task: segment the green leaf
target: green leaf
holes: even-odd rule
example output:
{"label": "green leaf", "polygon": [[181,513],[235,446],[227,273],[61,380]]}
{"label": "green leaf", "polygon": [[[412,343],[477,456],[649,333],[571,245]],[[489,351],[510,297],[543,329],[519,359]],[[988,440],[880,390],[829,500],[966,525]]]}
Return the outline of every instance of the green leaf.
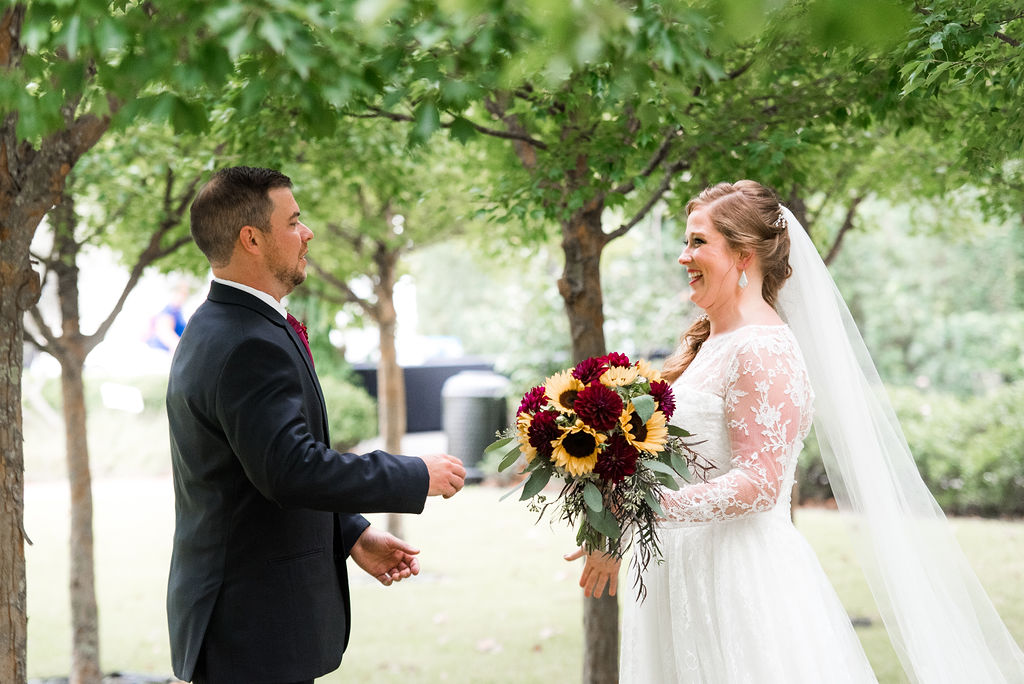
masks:
{"label": "green leaf", "polygon": [[675,478],[671,475],[659,472],[655,472],[655,477],[661,485],[676,492],[681,488]]}
{"label": "green leaf", "polygon": [[204,131],[208,124],[208,118],[205,109],[201,104],[188,102],[176,96],[171,114],[171,121],[176,131],[183,132],[199,133]]}
{"label": "green leaf", "polygon": [[258,30],[259,35],[265,39],[276,53],[283,54],[285,50],[285,42],[284,33],[281,25],[273,19],[273,15],[267,15],[260,24]]}
{"label": "green leaf", "polygon": [[637,414],[644,423],[648,421],[654,413],[656,404],[654,399],[650,394],[645,394],[633,398],[631,401]]}
{"label": "green leaf", "polygon": [[675,471],[688,482],[692,482],[692,474],[685,460],[678,454],[674,452],[670,452],[670,458],[671,464]]}
{"label": "green leaf", "polygon": [[644,498],[649,507],[660,517],[664,518],[665,514],[657,498],[649,491],[644,491]]}
{"label": "green leaf", "polygon": [[551,475],[551,470],[545,468],[534,471],[524,485],[524,489],[520,499],[522,501],[529,499],[541,492],[547,484]]}
{"label": "green leaf", "polygon": [[660,461],[651,459],[645,459],[640,462],[654,472],[672,476],[676,473],[670,466]]}
{"label": "green leaf", "polygon": [[612,540],[618,539],[621,535],[621,530],[618,522],[614,516],[607,510],[596,512],[588,508],[586,511],[587,520],[593,528],[605,536]]}
{"label": "green leaf", "polygon": [[590,509],[595,512],[601,512],[604,508],[602,495],[600,491],[594,483],[589,481],[585,483],[583,495],[585,502]]}
{"label": "green leaf", "polygon": [[501,460],[498,467],[499,472],[503,471],[512,465],[518,460],[520,452],[519,445],[515,438],[510,437],[497,440],[486,448],[483,453],[485,457],[490,454],[494,453],[501,454]]}
{"label": "green leaf", "polygon": [[436,131],[440,128],[440,114],[434,102],[427,100],[422,103],[418,108],[415,113],[414,139],[421,142],[426,140]]}
{"label": "green leaf", "polygon": [[669,424],[667,427],[669,435],[681,437],[689,437],[694,436],[690,432],[682,428],[672,424]]}
{"label": "green leaf", "polygon": [[487,446],[483,451],[483,455],[486,456],[494,452],[501,451],[515,439],[512,437],[504,437],[496,440]]}
{"label": "green leaf", "polygon": [[476,135],[476,130],[472,123],[462,117],[455,117],[450,128],[450,133],[451,137],[464,144]]}

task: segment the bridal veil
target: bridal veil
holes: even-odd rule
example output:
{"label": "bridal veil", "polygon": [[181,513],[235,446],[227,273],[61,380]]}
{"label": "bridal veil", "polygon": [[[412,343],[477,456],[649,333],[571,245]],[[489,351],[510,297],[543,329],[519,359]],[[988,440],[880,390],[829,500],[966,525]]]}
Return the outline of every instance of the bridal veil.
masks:
{"label": "bridal veil", "polygon": [[807,364],[816,399],[814,424],[826,471],[841,513],[849,520],[857,554],[894,647],[910,679],[921,684],[975,682],[1018,684],[1024,682],[1024,656],[1008,631],[960,549],[943,514],[921,478],[877,372],[848,308],[806,231],[787,208],[780,207],[791,238],[790,264],[794,273],[779,292],[777,310],[795,334]]}

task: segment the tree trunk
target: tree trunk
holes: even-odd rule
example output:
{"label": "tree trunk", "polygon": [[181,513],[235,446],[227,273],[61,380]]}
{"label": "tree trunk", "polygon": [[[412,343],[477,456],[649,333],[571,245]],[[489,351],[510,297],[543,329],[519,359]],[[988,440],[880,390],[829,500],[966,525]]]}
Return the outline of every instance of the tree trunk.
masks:
{"label": "tree trunk", "polygon": [[[68,174],[80,157],[95,144],[110,125],[110,119],[88,115],[72,120],[76,100],[68,105],[66,126],[41,140],[38,149],[17,137],[18,111],[7,112],[0,124],[0,479],[0,650],[0,682],[18,684],[26,682],[26,586],[24,548],[24,460],[21,403],[21,378],[23,367],[24,313],[38,301],[40,289],[38,274],[32,269],[29,249],[38,224],[58,199]],[[26,5],[16,4],[5,9],[0,17],[0,68],[15,68],[23,52],[19,38]]]}
{"label": "tree trunk", "polygon": [[28,260],[28,243],[31,237],[20,234],[4,217],[4,208],[0,206],[0,682],[24,684],[27,676],[26,666],[27,622],[24,541],[24,472],[21,400],[21,375],[23,360],[23,313],[27,305],[23,295],[34,288],[28,281],[37,282]]}
{"label": "tree trunk", "polygon": [[60,203],[52,210],[52,222],[54,227],[53,268],[57,276],[57,288],[62,330],[61,337],[55,346],[62,370],[62,392],[66,442],[66,454],[70,492],[70,598],[72,621],[72,663],[70,684],[100,684],[102,678],[99,657],[98,615],[94,571],[93,516],[83,371],[88,350],[80,329],[78,255],[82,246],[75,239],[76,218],[72,199],[65,192]]}
{"label": "tree trunk", "polygon": [[99,657],[98,618],[94,571],[93,509],[86,427],[86,414],[82,365],[76,358],[62,363],[62,392],[63,396],[71,512],[70,553],[70,598],[72,618],[72,655],[71,684],[99,684],[102,678]]}
{"label": "tree trunk", "polygon": [[[574,362],[606,353],[603,325],[603,301],[600,276],[600,257],[606,241],[601,224],[602,204],[587,206],[562,225],[562,245],[565,258],[564,273],[558,284],[565,304],[570,326]],[[613,684],[618,681],[618,651],[619,647],[618,626],[619,614],[617,598],[606,596],[601,599],[585,598],[583,619],[584,635],[583,683],[588,684]]]}
{"label": "tree trunk", "polygon": [[[397,360],[396,336],[397,330],[397,314],[394,302],[394,289],[397,267],[397,256],[381,245],[377,260],[379,281],[376,287],[376,316],[379,334],[380,359],[378,365],[379,430],[384,443],[384,450],[393,454],[400,454],[407,424],[404,374]],[[387,517],[388,532],[403,538],[403,516],[397,513],[389,513]]]}

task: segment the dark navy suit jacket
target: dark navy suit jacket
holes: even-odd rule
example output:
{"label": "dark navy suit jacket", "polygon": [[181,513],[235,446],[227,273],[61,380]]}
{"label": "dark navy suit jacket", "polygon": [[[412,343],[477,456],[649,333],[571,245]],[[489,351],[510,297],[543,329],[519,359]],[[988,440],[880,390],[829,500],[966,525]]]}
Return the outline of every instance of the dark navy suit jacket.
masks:
{"label": "dark navy suit jacket", "polygon": [[350,613],[346,560],[352,545],[368,524],[360,512],[422,512],[430,480],[423,460],[378,452],[362,455],[340,453],[329,448],[328,424],[322,392],[302,341],[276,310],[246,292],[214,281],[207,299],[188,322],[172,361],[167,396],[176,509],[176,519],[167,600],[173,671],[182,680],[191,680],[203,645],[206,676],[213,682],[253,684],[311,679],[337,668],[348,640]]}

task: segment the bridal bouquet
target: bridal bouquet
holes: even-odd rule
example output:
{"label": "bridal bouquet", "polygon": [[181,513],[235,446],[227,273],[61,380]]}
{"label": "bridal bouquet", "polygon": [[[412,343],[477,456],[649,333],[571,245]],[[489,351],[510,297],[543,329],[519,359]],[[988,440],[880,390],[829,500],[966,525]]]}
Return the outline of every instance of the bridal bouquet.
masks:
{"label": "bridal bouquet", "polygon": [[[506,470],[524,456],[526,467],[521,500],[530,500],[530,508],[541,515],[555,502],[561,519],[577,527],[577,542],[590,552],[599,551],[621,559],[634,544],[641,567],[645,569],[652,558],[660,558],[655,520],[665,516],[659,502],[662,488],[679,489],[675,474],[690,482],[695,470],[703,479],[711,465],[692,449],[695,444],[684,441],[692,434],[668,422],[676,408],[673,392],[657,370],[644,360],[632,363],[625,354],[613,353],[583,361],[574,368],[559,372],[525,394],[518,409],[514,426],[484,452],[503,454],[498,470]],[[556,501],[549,501],[542,492],[553,475],[564,482]]]}

